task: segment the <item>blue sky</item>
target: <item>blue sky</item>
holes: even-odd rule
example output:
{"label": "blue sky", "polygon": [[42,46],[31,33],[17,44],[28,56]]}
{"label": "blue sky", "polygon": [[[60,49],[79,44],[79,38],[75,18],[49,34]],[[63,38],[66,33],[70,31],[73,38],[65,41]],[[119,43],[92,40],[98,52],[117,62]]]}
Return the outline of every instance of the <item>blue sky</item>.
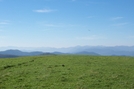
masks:
{"label": "blue sky", "polygon": [[0,47],[12,46],[23,47],[68,47],[80,45],[81,46],[89,45],[90,46],[101,46],[99,45],[108,46],[116,46],[123,45],[130,46],[134,45],[134,0],[0,0]]}

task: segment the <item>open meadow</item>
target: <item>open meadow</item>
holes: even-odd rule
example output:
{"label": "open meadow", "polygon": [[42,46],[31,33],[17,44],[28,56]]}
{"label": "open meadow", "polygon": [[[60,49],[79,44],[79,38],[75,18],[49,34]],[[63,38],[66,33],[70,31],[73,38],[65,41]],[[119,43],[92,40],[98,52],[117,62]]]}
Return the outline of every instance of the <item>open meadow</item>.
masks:
{"label": "open meadow", "polygon": [[109,56],[94,56],[74,55],[58,55],[60,56],[54,55],[50,55],[52,56],[36,56],[26,57],[10,58],[0,59],[0,89],[134,89],[134,57],[129,57]]}

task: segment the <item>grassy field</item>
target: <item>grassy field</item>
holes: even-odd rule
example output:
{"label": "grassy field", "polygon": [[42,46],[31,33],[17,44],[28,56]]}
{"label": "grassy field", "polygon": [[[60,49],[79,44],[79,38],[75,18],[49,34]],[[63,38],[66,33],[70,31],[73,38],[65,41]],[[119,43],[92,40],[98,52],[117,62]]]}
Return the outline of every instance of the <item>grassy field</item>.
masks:
{"label": "grassy field", "polygon": [[134,58],[132,57],[122,57],[102,56],[94,56],[66,55],[58,56],[54,55],[56,56],[44,56],[24,57],[14,58],[4,59],[0,59],[0,89],[134,89]]}

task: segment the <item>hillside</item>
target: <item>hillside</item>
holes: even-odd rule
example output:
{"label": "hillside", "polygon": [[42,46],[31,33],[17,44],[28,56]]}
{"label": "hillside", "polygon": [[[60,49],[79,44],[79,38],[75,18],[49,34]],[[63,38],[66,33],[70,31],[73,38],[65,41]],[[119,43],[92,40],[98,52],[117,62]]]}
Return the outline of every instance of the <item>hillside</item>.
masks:
{"label": "hillside", "polygon": [[41,56],[27,57],[23,57],[8,59],[1,59],[0,62],[0,89],[133,89],[134,85],[134,75],[133,77],[134,71],[134,67],[133,62],[134,64],[134,58],[132,57],[126,57],[98,56],[77,56],[72,55],[62,56],[53,55],[51,56]]}

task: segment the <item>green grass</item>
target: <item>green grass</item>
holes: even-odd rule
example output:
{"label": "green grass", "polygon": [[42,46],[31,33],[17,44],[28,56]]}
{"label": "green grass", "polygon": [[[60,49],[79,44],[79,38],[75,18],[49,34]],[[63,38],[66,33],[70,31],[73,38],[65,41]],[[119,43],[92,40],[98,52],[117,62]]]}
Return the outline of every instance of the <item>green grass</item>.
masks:
{"label": "green grass", "polygon": [[134,89],[134,58],[132,57],[122,57],[102,56],[84,56],[76,55],[78,56],[72,55],[64,55],[60,56],[41,56],[27,57],[23,57],[7,59],[0,59],[0,89]]}

